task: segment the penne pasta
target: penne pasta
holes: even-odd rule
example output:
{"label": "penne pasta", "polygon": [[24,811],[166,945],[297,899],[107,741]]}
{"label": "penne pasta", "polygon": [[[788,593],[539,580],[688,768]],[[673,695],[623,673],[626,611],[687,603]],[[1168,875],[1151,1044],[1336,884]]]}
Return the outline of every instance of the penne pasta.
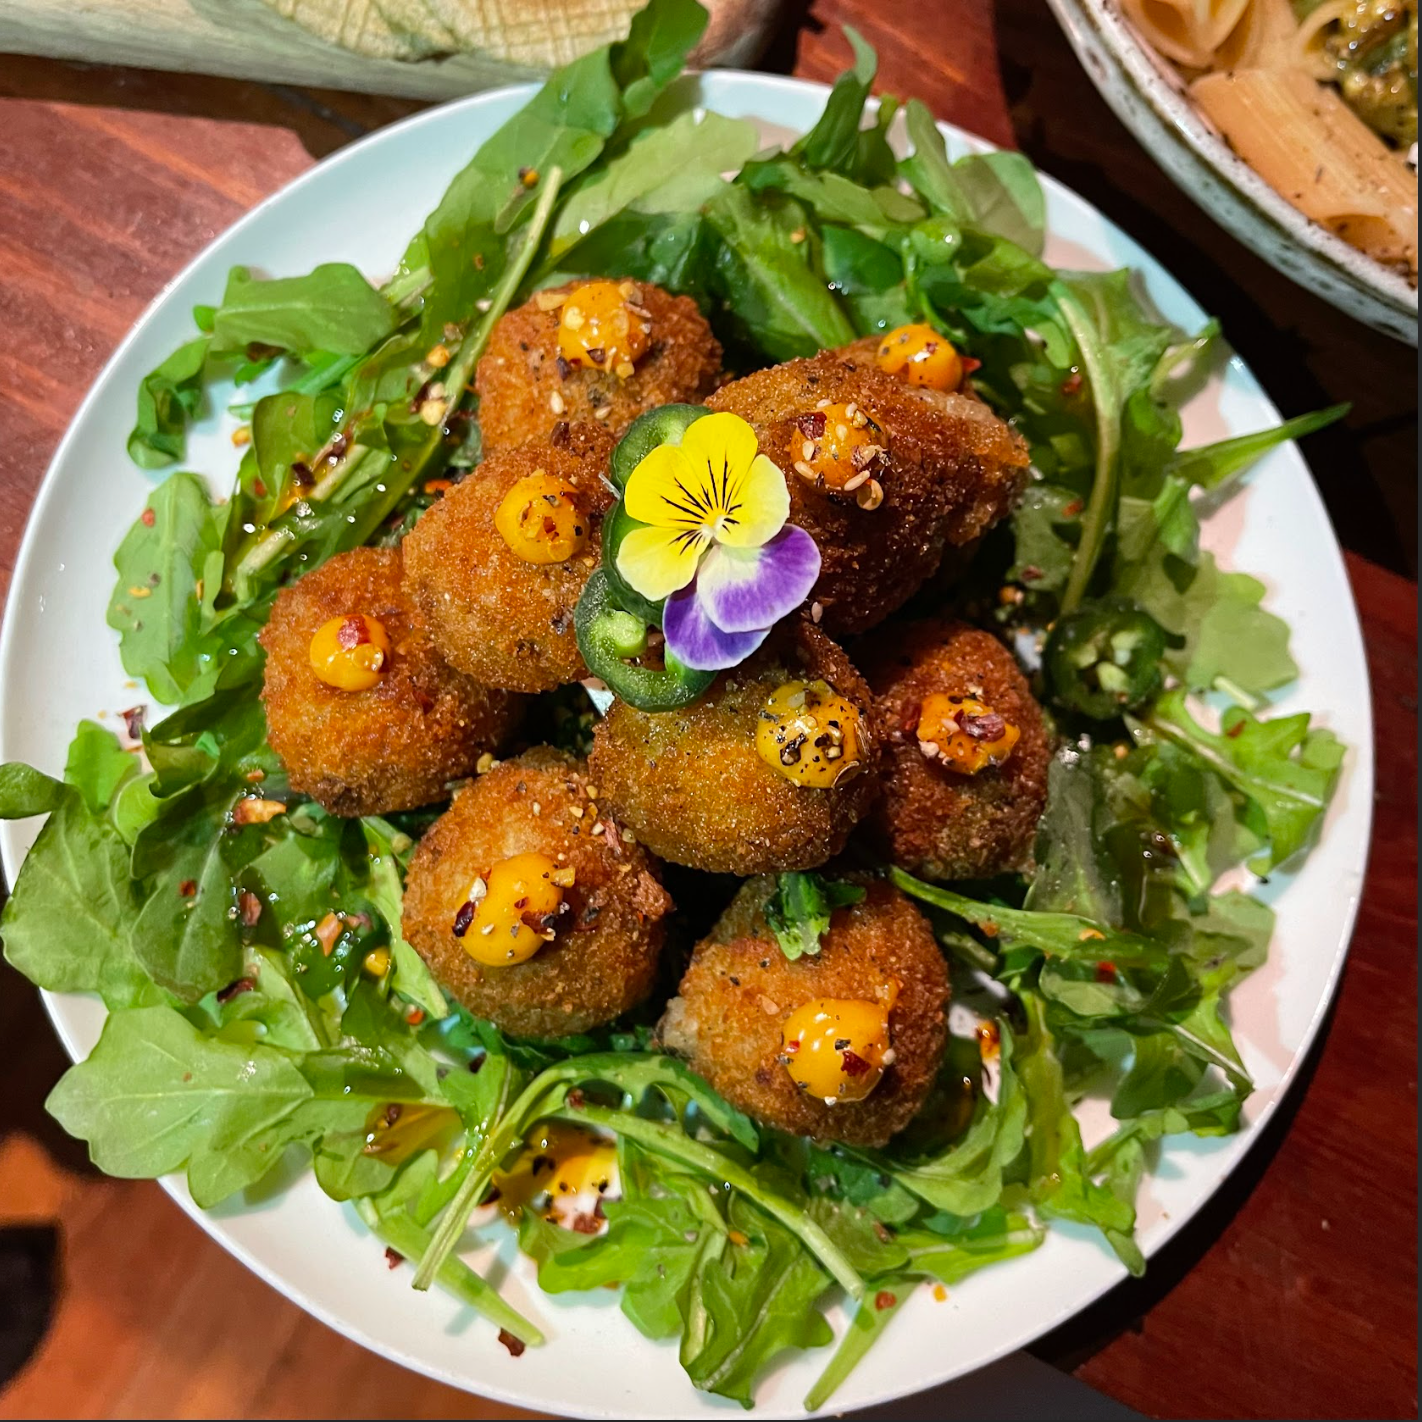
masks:
{"label": "penne pasta", "polygon": [[1404,153],[1416,147],[1416,0],[1132,0],[1120,0],[1127,17],[1152,49],[1184,71],[1191,97],[1239,155],[1300,211],[1379,261],[1405,274],[1415,286],[1417,269],[1417,179]]}
{"label": "penne pasta", "polygon": [[1191,97],[1222,133],[1235,151],[1299,210],[1384,263],[1417,278],[1417,176],[1348,107],[1332,88],[1320,84],[1299,68],[1242,69],[1205,75],[1190,86]]}

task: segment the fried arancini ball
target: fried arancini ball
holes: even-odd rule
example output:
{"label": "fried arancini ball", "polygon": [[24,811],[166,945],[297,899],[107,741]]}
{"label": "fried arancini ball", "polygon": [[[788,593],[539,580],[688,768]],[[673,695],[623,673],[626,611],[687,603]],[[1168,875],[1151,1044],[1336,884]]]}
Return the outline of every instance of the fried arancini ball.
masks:
{"label": "fried arancini ball", "polygon": [[558,302],[590,284],[582,279],[540,293],[499,319],[476,369],[481,434],[486,453],[542,437],[560,420],[597,423],[619,438],[639,414],[664,404],[701,402],[714,388],[720,372],[721,349],[694,301],[645,282],[618,283],[632,292],[626,299],[634,321],[649,326],[646,350],[633,361],[633,372],[624,379],[614,371],[560,360],[560,333],[565,303]]}
{"label": "fried arancini ball", "polygon": [[[713,408],[739,414],[755,428],[761,449],[786,473],[791,498],[790,521],[814,536],[822,557],[822,571],[811,596],[823,609],[823,626],[834,635],[850,635],[871,628],[904,603],[937,569],[946,547],[967,544],[1003,518],[1015,504],[1026,476],[1028,455],[1024,442],[983,403],[969,396],[914,389],[880,371],[872,360],[831,351],[757,372],[725,385],[706,402]],[[837,446],[844,455],[825,483],[825,458]]]}
{"label": "fried arancini ball", "polygon": [[[1036,829],[1045,805],[1052,748],[1040,710],[1011,652],[990,633],[959,623],[927,619],[895,627],[893,638],[866,652],[864,671],[876,693],[876,707],[890,743],[882,793],[867,826],[891,861],[910,872],[936,880],[985,878],[1024,867],[1029,861]],[[926,696],[975,697],[1021,733],[1003,762],[966,775],[925,754],[919,736],[919,716]]]}
{"label": "fried arancini ball", "polygon": [[[550,690],[588,675],[574,637],[573,614],[587,577],[599,561],[602,517],[614,498],[605,478],[614,440],[598,426],[564,425],[548,441],[536,441],[491,455],[422,516],[402,545],[407,590],[426,617],[442,653],[450,663],[486,685],[530,693]],[[544,474],[573,492],[569,502],[580,546],[562,561],[531,562],[513,549],[495,524],[503,502],[522,482]]]}
{"label": "fried arancini ball", "polygon": [[[925,1102],[945,1047],[949,985],[945,962],[926,920],[902,893],[882,881],[850,875],[867,890],[861,903],[835,910],[818,954],[787,960],[765,922],[762,909],[776,885],[764,875],[748,881],[707,938],[697,945],[676,997],[670,1001],[657,1033],[663,1045],[679,1054],[723,1096],[759,1122],[798,1135],[862,1146],[881,1146],[905,1126]],[[894,1056],[880,1080],[862,1100],[837,1099],[832,1105],[798,1085],[787,1065],[785,1024],[795,1011],[818,998],[881,1003],[890,1001],[888,1041]]]}
{"label": "fried arancini ball", "polygon": [[[403,591],[399,551],[363,547],[335,556],[280,592],[259,639],[266,652],[263,698],[271,744],[284,765],[293,789],[311,796],[331,812],[343,816],[379,814],[426,805],[444,798],[448,782],[471,772],[482,753],[496,749],[514,729],[522,713],[522,699],[483,686],[442,662],[422,617]],[[320,679],[313,668],[311,645],[316,634],[333,621],[352,622],[372,618],[382,627],[390,649],[383,671],[367,689],[343,690]]]}
{"label": "fried arancini ball", "polygon": [[[551,747],[539,747],[491,769],[458,792],[449,811],[430,827],[412,857],[405,884],[402,930],[438,979],[469,1011],[518,1036],[554,1037],[577,1033],[614,1018],[641,1002],[652,989],[671,899],[661,885],[654,861],[616,825],[590,794],[585,763]],[[551,920],[553,937],[524,961],[485,967],[466,950],[479,942],[480,922],[470,917],[476,881],[493,894],[497,867],[517,855],[545,855],[570,882],[560,890],[562,908]]]}
{"label": "fried arancini ball", "polygon": [[[617,700],[596,727],[589,765],[601,793],[645,844],[661,858],[697,869],[740,875],[815,867],[837,854],[877,793],[881,741],[872,712],[872,692],[841,649],[807,620],[797,619],[780,627],[752,659],[720,675],[701,699],[679,710],[647,714]],[[787,682],[823,682],[859,712],[857,770],[847,770],[828,788],[796,783],[761,757],[756,738],[769,697]]]}

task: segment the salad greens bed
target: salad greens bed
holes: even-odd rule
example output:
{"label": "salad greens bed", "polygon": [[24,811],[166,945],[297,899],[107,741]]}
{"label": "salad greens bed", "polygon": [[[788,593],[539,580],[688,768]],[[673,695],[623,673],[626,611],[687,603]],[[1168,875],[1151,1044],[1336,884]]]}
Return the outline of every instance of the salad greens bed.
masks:
{"label": "salad greens bed", "polygon": [[[1234,1132],[1251,1085],[1220,1009],[1231,986],[1264,959],[1273,915],[1257,897],[1215,887],[1237,865],[1262,875],[1304,850],[1330,798],[1344,747],[1307,717],[1259,714],[1295,673],[1285,625],[1261,607],[1263,585],[1199,548],[1198,510],[1226,497],[1255,457],[1340,412],[1183,452],[1178,406],[1217,354],[1217,326],[1182,334],[1153,316],[1126,273],[1058,272],[1042,262],[1044,195],[1028,162],[1009,152],[950,158],[926,108],[903,105],[912,156],[896,159],[886,132],[902,106],[885,96],[863,126],[876,58],[860,39],[816,126],[786,151],[763,152],[749,122],[687,112],[667,91],[706,22],[694,0],[651,0],[627,38],[560,70],[461,170],[382,288],[343,263],[276,280],[234,268],[219,305],[194,311],[198,334],[143,380],[129,454],[149,470],[177,462],[218,381],[279,386],[240,410],[252,432],[229,496],[215,501],[195,473],[169,474],[120,545],[109,617],[127,669],[173,710],[141,733],[145,764],[95,721],[80,725],[60,781],[18,763],[0,767],[0,817],[48,816],[0,920],[7,958],[44,989],[100,993],[110,1012],[97,1047],[56,1086],[48,1108],[116,1176],[183,1172],[204,1207],[258,1184],[295,1147],[329,1196],[353,1203],[373,1234],[495,1324],[514,1352],[541,1335],[453,1252],[470,1212],[536,1122],[574,1120],[617,1136],[621,1189],[596,1236],[565,1230],[526,1209],[517,1235],[551,1293],[622,1283],[622,1310],[647,1337],[675,1339],[693,1384],[751,1405],[756,1377],[777,1353],[832,1341],[819,1306],[842,1287],[858,1311],[808,1403],[823,1405],[920,1281],[947,1282],[1038,1246],[1052,1218],[1095,1225],[1132,1273],[1143,1269],[1133,1201],[1165,1135]],[[436,493],[479,460],[478,420],[464,391],[492,325],[509,305],[574,273],[638,277],[697,298],[739,369],[807,354],[910,321],[929,320],[980,362],[974,386],[1029,439],[1037,475],[1015,517],[983,549],[959,603],[1042,657],[1037,686],[1062,738],[1031,879],[941,888],[886,870],[930,914],[953,966],[956,992],[983,1002],[1001,1045],[986,1071],[977,1039],[952,1039],[932,1107],[885,1152],[823,1148],[756,1127],[678,1062],[652,1049],[646,1020],[552,1043],[512,1040],[449,1003],[399,932],[403,864],[434,812],[342,821],[291,792],[265,737],[257,631],[282,585],[340,550],[398,540]],[[816,875],[782,875],[770,916],[789,956],[816,951],[831,911],[854,891]],[[575,687],[544,705],[550,737],[574,741],[591,719]],[[1108,1098],[1115,1130],[1088,1150],[1073,1109],[1087,1092]],[[1210,730],[1186,699],[1208,691],[1230,703]]]}

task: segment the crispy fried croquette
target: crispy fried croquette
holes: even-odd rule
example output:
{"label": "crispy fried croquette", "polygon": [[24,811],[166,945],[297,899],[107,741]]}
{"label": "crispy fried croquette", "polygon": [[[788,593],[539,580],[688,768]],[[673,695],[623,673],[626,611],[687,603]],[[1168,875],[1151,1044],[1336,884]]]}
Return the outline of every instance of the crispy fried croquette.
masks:
{"label": "crispy fried croquette", "polygon": [[836,636],[863,632],[901,606],[937,569],[946,547],[966,545],[1004,517],[1015,503],[1027,473],[1026,444],[982,402],[969,396],[915,389],[881,372],[870,358],[831,351],[753,373],[722,387],[706,403],[742,416],[755,428],[761,449],[785,471],[791,494],[790,520],[816,538],[823,568],[811,596],[821,606],[825,628]]}
{"label": "crispy fried croquette", "polygon": [[[1042,715],[1011,652],[989,633],[961,623],[928,620],[896,626],[894,636],[864,653],[864,673],[875,690],[877,710],[889,742],[883,793],[872,812],[867,826],[887,857],[907,871],[936,880],[983,878],[1026,867],[1046,798],[1051,746]],[[919,735],[919,720],[926,696],[974,697],[1018,730],[1020,736],[1003,762],[966,775],[926,753]]]}
{"label": "crispy fried croquette", "polygon": [[[642,1001],[652,989],[663,938],[663,921],[673,908],[652,860],[639,845],[626,839],[590,792],[585,763],[547,746],[501,763],[464,787],[417,847],[406,878],[401,929],[439,981],[471,1012],[518,1036],[561,1037],[609,1021]],[[482,929],[472,914],[481,885],[492,894],[497,866],[518,855],[541,854],[555,864],[561,902],[546,931],[552,935],[530,958],[504,966],[484,966],[467,951]]]}
{"label": "crispy fried croquette", "polygon": [[[946,1039],[946,1010],[949,988],[945,962],[925,919],[902,893],[886,883],[854,876],[868,891],[861,903],[835,910],[818,954],[787,960],[765,922],[762,908],[775,889],[772,878],[749,879],[708,937],[697,945],[676,997],[669,1003],[657,1033],[664,1046],[678,1053],[725,1098],[760,1122],[798,1135],[862,1146],[882,1146],[908,1123],[925,1101],[938,1069]],[[818,998],[892,1003],[887,1020],[893,1058],[879,1081],[862,1101],[838,1100],[832,1105],[798,1085],[787,1066],[784,1027],[793,1012]]]}
{"label": "crispy fried croquette", "polygon": [[618,438],[640,413],[664,404],[701,402],[713,389],[720,374],[721,349],[693,300],[644,282],[618,283],[631,293],[625,299],[632,319],[651,328],[645,334],[647,345],[624,376],[591,364],[571,364],[561,356],[559,339],[566,301],[590,283],[582,279],[538,294],[497,322],[476,372],[480,428],[486,453],[543,437],[560,420],[597,423]]}
{"label": "crispy fried croquette", "polygon": [[[797,618],[777,629],[760,651],[740,666],[721,674],[704,696],[684,709],[644,714],[617,700],[596,728],[590,762],[594,778],[608,802],[657,856],[692,868],[742,875],[819,866],[840,850],[877,792],[880,740],[871,706],[873,694],[840,648],[807,620]],[[823,682],[859,712],[858,763],[829,788],[799,784],[761,758],[756,735],[771,694],[790,681]]]}
{"label": "crispy fried croquette", "polygon": [[[414,808],[445,798],[448,782],[471,772],[481,754],[496,749],[514,729],[522,713],[522,698],[486,688],[442,661],[423,618],[404,592],[399,551],[363,547],[335,556],[280,592],[259,640],[266,652],[263,698],[271,744],[285,767],[293,790],[310,795],[335,815],[354,816]],[[311,644],[318,631],[337,618],[351,623],[361,618],[377,620],[391,647],[377,680],[365,690],[343,690],[322,680],[313,668]]]}
{"label": "crispy fried croquette", "polygon": [[[424,614],[444,656],[454,666],[490,686],[531,693],[549,690],[587,676],[574,634],[573,613],[588,575],[599,561],[602,517],[614,498],[605,478],[614,439],[598,426],[562,424],[549,437],[491,455],[422,516],[402,546],[407,590]],[[512,547],[495,524],[504,501],[524,482],[544,474],[566,488],[578,547],[562,561],[533,562]]]}

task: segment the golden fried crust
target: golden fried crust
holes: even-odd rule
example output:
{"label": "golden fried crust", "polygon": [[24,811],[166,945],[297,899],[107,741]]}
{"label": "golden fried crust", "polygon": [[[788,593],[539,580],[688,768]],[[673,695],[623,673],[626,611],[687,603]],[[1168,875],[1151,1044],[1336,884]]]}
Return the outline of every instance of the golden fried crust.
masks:
{"label": "golden fried crust", "polygon": [[[993,635],[960,623],[930,620],[897,626],[893,638],[865,656],[865,673],[875,690],[877,710],[890,742],[883,792],[868,821],[869,829],[891,861],[913,873],[937,880],[984,878],[1026,866],[1046,799],[1051,746],[1042,715],[1012,654]],[[925,695],[976,695],[1020,728],[1021,735],[1008,760],[969,777],[925,759],[911,730]]]}
{"label": "golden fried crust", "polygon": [[[579,1032],[612,1019],[642,1001],[651,991],[671,900],[660,883],[654,862],[638,844],[626,841],[589,794],[585,763],[550,747],[540,747],[497,766],[459,791],[449,811],[429,829],[411,860],[405,886],[402,931],[440,982],[472,1013],[520,1036],[553,1037]],[[559,919],[555,938],[525,962],[497,968],[482,966],[467,954],[452,925],[477,876],[486,878],[498,862],[530,851],[541,853],[574,870],[575,883],[563,892],[568,911]]]}
{"label": "golden fried crust", "polygon": [[[711,933],[696,948],[676,998],[669,1003],[658,1032],[663,1045],[686,1056],[691,1066],[728,1100],[761,1123],[795,1134],[860,1146],[882,1146],[908,1123],[927,1098],[944,1050],[949,986],[945,963],[927,922],[902,893],[883,882],[850,875],[868,889],[862,903],[835,911],[818,954],[787,961],[763,919],[762,908],[775,886],[767,876],[748,881]],[[780,1061],[783,1023],[796,1010],[815,998],[874,1000],[892,982],[899,986],[888,1024],[895,1059],[873,1091],[863,1101],[828,1104],[801,1091]]]}
{"label": "golden fried crust", "polygon": [[[486,453],[545,436],[558,420],[596,422],[618,438],[639,414],[666,403],[699,403],[713,389],[720,372],[721,349],[693,300],[670,294],[649,283],[635,283],[637,304],[650,313],[650,346],[627,381],[593,368],[577,367],[560,376],[558,361],[559,309],[541,309],[536,297],[506,314],[495,327],[476,371],[480,428]],[[551,290],[564,295],[587,283],[582,279]]]}
{"label": "golden fried crust", "polygon": [[[418,807],[444,798],[448,782],[470,773],[482,752],[496,749],[514,729],[523,711],[521,699],[483,686],[443,663],[422,617],[402,589],[401,557],[397,550],[359,548],[332,558],[280,593],[259,639],[266,652],[263,697],[271,745],[285,765],[293,790],[310,795],[335,815],[356,816]],[[383,623],[393,647],[390,668],[373,689],[356,692],[338,690],[322,682],[310,667],[309,645],[315,632],[330,619],[358,612]]]}
{"label": "golden fried crust", "polygon": [[[1016,501],[1026,475],[1028,455],[1024,442],[979,400],[968,396],[917,390],[882,373],[872,361],[833,351],[763,370],[723,386],[706,403],[742,416],[756,429],[761,449],[786,472],[791,494],[790,520],[814,536],[822,557],[822,573],[811,595],[823,608],[823,626],[836,636],[869,629],[905,602],[938,568],[945,546],[969,543],[1006,515]],[[857,405],[881,430],[889,467],[878,476],[885,496],[877,509],[860,509],[854,495],[818,489],[794,471],[805,441],[796,419],[813,414],[821,402]]]}
{"label": "golden fried crust", "polygon": [[[554,442],[537,441],[490,456],[423,515],[402,545],[407,590],[423,612],[447,661],[486,685],[530,693],[550,690],[588,675],[574,638],[573,613],[587,578],[599,561],[602,517],[614,498],[605,478],[614,440],[598,426],[574,425],[555,431]],[[584,550],[563,563],[538,565],[521,559],[509,548],[493,523],[504,496],[523,478],[541,472],[566,481],[577,491],[580,511],[587,517]]]}
{"label": "golden fried crust", "polygon": [[[840,648],[808,621],[797,619],[778,630],[762,650],[740,667],[722,674],[702,699],[679,711],[651,714],[616,701],[596,728],[591,756],[592,774],[606,799],[659,857],[702,870],[742,875],[814,867],[837,854],[877,793],[881,743],[872,709],[872,692]],[[758,716],[772,690],[787,681],[822,679],[859,709],[867,765],[858,775],[825,789],[797,785],[763,761],[755,748]]]}

